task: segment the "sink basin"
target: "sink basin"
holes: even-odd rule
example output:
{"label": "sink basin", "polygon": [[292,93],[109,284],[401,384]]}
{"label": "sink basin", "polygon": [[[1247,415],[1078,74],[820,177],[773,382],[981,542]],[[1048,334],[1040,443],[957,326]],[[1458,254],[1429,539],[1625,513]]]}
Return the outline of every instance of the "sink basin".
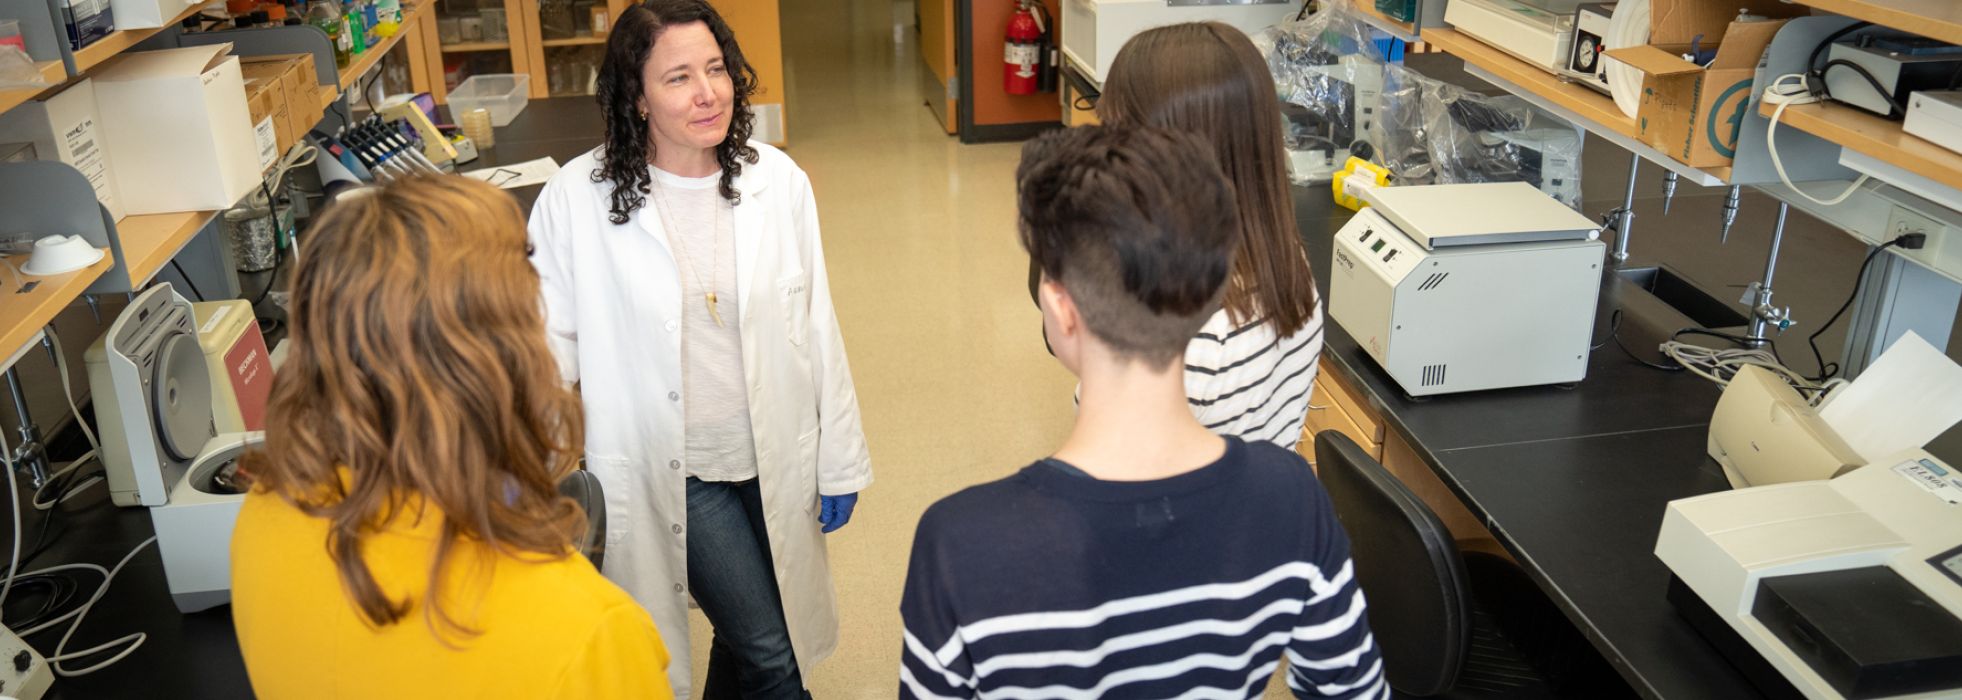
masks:
{"label": "sink basin", "polygon": [[1665,266],[1629,268],[1616,271],[1622,278],[1680,313],[1698,326],[1710,329],[1719,329],[1744,326],[1748,324],[1748,319],[1730,304],[1704,292],[1684,277]]}

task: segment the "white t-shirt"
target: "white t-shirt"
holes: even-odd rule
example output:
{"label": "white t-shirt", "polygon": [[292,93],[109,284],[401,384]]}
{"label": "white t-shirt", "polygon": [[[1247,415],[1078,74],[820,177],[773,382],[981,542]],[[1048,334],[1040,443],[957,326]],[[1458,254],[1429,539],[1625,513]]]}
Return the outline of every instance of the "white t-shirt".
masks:
{"label": "white t-shirt", "polygon": [[[652,205],[657,209],[676,262],[683,302],[681,367],[683,375],[685,460],[688,475],[704,481],[732,482],[756,478],[758,474],[743,364],[733,228],[733,207],[719,194],[720,172],[703,178],[686,178],[656,169]],[[705,294],[713,289],[721,325],[711,313]]]}

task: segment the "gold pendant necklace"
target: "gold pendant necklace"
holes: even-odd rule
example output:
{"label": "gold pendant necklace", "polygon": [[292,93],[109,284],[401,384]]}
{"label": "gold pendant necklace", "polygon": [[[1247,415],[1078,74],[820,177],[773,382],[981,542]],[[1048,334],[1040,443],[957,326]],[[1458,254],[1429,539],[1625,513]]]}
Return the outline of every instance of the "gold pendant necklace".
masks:
{"label": "gold pendant necklace", "polygon": [[[702,282],[702,277],[694,264],[694,259],[687,253],[681,232],[675,227],[669,214],[669,204],[666,194],[667,183],[660,182],[656,192],[661,218],[671,241],[682,259],[681,266],[686,268],[695,280],[697,288],[704,292],[706,306],[717,327],[726,327],[719,313],[718,297],[712,286],[705,286]],[[719,270],[719,238],[722,210],[720,201],[714,201],[713,206],[712,226],[710,236],[712,254],[711,277]]]}

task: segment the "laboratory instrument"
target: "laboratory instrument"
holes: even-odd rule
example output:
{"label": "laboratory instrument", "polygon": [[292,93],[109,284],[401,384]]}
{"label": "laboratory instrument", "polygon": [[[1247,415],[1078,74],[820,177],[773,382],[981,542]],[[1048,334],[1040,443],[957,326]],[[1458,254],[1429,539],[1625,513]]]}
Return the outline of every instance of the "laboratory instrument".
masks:
{"label": "laboratory instrument", "polygon": [[1679,611],[1740,669],[1774,680],[1781,678],[1807,698],[1955,697],[1962,688],[1962,474],[1925,451],[1913,448],[1828,480],[1778,484],[1697,496],[1669,503],[1654,552],[1675,574],[1667,594]]}
{"label": "laboratory instrument", "polygon": [[1883,116],[1899,118],[1905,111],[1899,108],[1908,102],[1910,94],[1917,91],[1952,89],[1962,65],[1962,47],[1924,38],[1904,35],[1864,35],[1850,40],[1832,43],[1823,69],[1826,92],[1832,99]]}
{"label": "laboratory instrument", "polygon": [[45,694],[52,684],[55,674],[43,656],[9,628],[0,627],[0,695],[17,700],[37,700]]}
{"label": "laboratory instrument", "polygon": [[1730,379],[1719,400],[1710,425],[1706,452],[1720,465],[1733,488],[1829,479],[1866,463],[1817,412],[1811,402],[1783,378],[1765,368],[1745,364]]}
{"label": "laboratory instrument", "polygon": [[86,354],[90,383],[101,431],[102,455],[112,500],[122,506],[149,506],[172,600],[181,612],[195,612],[229,602],[229,539],[244,493],[226,482],[236,472],[236,461],[246,448],[263,440],[260,433],[217,433],[213,407],[214,395],[207,360],[197,335],[192,304],[174,292],[169,283],[160,283],[136,296]]}
{"label": "laboratory instrument", "polygon": [[1411,396],[1577,382],[1585,377],[1605,249],[1597,224],[1524,182],[1389,187],[1366,192],[1367,206],[1336,234],[1328,312]]}
{"label": "laboratory instrument", "polygon": [[1575,11],[1572,47],[1563,74],[1579,84],[1604,94],[1611,94],[1605,57],[1601,53],[1607,48],[1605,42],[1616,3],[1591,3],[1578,6]]}
{"label": "laboratory instrument", "polygon": [[1910,96],[1905,122],[1903,126],[1905,132],[1953,152],[1962,153],[1962,90],[1930,90],[1917,92]]}
{"label": "laboratory instrument", "polygon": [[1217,21],[1234,27],[1250,35],[1293,18],[1300,10],[1300,3],[1293,0],[1240,0],[1236,2],[1217,0],[1064,0],[1060,25],[1063,35],[1061,44],[1063,57],[1076,71],[1088,77],[1098,86],[1102,85],[1119,50],[1132,36],[1154,27],[1187,22]]}
{"label": "laboratory instrument", "polygon": [[1581,0],[1536,0],[1532,2],[1517,0],[1453,0],[1446,6],[1445,19],[1454,29],[1550,73],[1561,74],[1568,69],[1576,26],[1576,13]]}

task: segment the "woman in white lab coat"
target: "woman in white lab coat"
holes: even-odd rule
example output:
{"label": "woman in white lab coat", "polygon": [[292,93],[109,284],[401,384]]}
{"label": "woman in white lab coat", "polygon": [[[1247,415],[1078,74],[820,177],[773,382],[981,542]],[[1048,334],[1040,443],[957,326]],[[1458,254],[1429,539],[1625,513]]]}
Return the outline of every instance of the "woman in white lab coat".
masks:
{"label": "woman in white lab coat", "polygon": [[543,284],[549,336],[566,381],[580,383],[587,420],[586,463],[604,485],[607,525],[605,573],[647,607],[672,653],[669,676],[679,697],[691,687],[687,602],[692,595],[715,628],[704,697],[805,697],[800,669],[831,654],[837,637],[835,603],[823,534],[843,525],[871,474],[853,385],[830,295],[812,191],[806,174],[781,151],[748,140],[756,78],[723,20],[702,0],[653,0],[628,8],[613,29],[598,85],[607,132],[604,146],[569,162],[545,187],[530,218],[533,258]]}

